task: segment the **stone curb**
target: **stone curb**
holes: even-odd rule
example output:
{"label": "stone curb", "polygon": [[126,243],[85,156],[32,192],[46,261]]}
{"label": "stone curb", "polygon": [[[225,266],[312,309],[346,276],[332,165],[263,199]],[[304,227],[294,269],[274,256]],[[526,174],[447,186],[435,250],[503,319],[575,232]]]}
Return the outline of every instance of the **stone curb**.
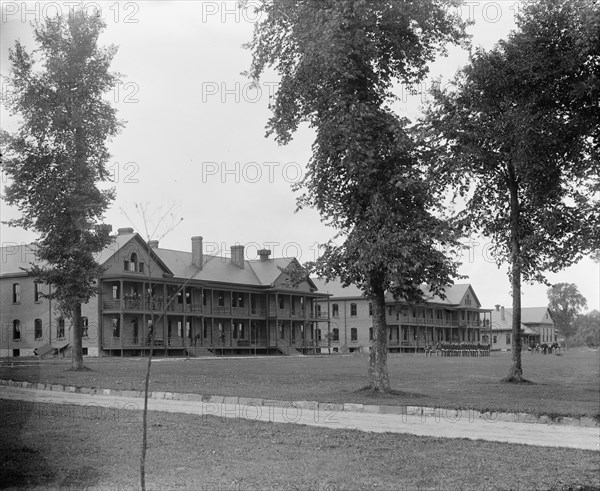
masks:
{"label": "stone curb", "polygon": [[[456,409],[435,407],[411,406],[373,405],[355,403],[326,403],[315,401],[288,401],[231,396],[207,395],[154,391],[149,393],[149,398],[248,406],[261,406],[286,408],[290,407],[332,413],[340,411],[349,412],[359,412],[375,414],[391,414],[401,416],[421,416],[422,421],[433,418],[438,422],[442,421],[450,422],[484,420],[491,423],[505,422],[590,427],[600,427],[600,423],[593,418],[587,417],[578,418],[566,417],[551,418],[546,415],[537,416],[523,412],[510,413],[487,411],[481,411],[470,409]],[[109,389],[68,386],[57,384],[34,383],[0,379],[0,385],[41,390],[98,395],[143,398],[145,392],[136,390]]]}

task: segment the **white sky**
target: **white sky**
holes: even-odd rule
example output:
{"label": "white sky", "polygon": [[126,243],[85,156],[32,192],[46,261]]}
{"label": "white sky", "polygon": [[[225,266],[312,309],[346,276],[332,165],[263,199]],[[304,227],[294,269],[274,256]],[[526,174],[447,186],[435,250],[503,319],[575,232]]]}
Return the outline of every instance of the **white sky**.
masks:
{"label": "white sky", "polygon": [[[133,225],[140,232],[142,223],[135,211],[135,203],[149,203],[156,220],[164,209],[176,204],[175,216],[184,220],[161,241],[161,247],[191,251],[191,236],[203,235],[206,253],[215,253],[237,243],[245,244],[248,258],[254,258],[257,248],[269,247],[275,256],[295,256],[302,262],[316,258],[317,246],[332,237],[334,232],[323,225],[314,209],[295,212],[295,195],[289,187],[300,178],[309,157],[313,134],[303,127],[288,146],[281,147],[265,135],[269,95],[277,86],[277,77],[273,74],[264,76],[260,92],[252,89],[242,72],[250,67],[250,53],[240,45],[250,40],[256,17],[252,10],[237,11],[234,1],[128,2],[83,2],[83,6],[99,6],[107,26],[99,42],[120,46],[111,69],[124,74],[120,88],[109,95],[119,110],[118,117],[128,123],[110,145],[117,198],[104,220],[116,229]],[[8,50],[17,38],[28,47],[33,48],[30,22],[61,11],[68,14],[71,2],[33,2],[2,1],[0,61],[2,76],[9,75]],[[474,249],[464,256],[461,271],[472,285],[484,307],[491,308],[496,304],[512,306],[506,265],[498,269],[486,252],[486,240],[473,238]],[[522,4],[516,1],[479,1],[466,2],[461,15],[476,21],[471,30],[474,45],[489,48],[514,26],[514,14]],[[549,275],[549,281],[576,283],[588,302],[589,309],[600,309],[600,265],[587,258],[558,275]],[[454,47],[447,58],[439,60],[431,68],[432,76],[448,79],[467,61],[467,53]],[[545,285],[523,285],[523,306],[547,305]],[[0,225],[2,245],[33,241],[35,233]],[[407,97],[397,109],[413,120],[419,113],[420,96]],[[0,107],[1,127],[12,132],[16,127],[16,120]],[[0,203],[1,220],[17,216],[19,212]],[[2,79],[2,93],[11,89]],[[7,178],[2,175],[2,188]]]}

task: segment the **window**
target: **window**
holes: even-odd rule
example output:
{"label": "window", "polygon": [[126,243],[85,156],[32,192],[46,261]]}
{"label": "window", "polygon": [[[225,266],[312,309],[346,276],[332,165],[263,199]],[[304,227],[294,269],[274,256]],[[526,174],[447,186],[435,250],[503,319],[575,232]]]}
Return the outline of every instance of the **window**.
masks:
{"label": "window", "polygon": [[511,343],[511,336],[510,334],[506,334],[506,345],[510,345]]}
{"label": "window", "polygon": [[316,338],[317,342],[320,342],[322,339],[321,329],[319,328],[318,327],[315,331]]}
{"label": "window", "polygon": [[39,283],[35,282],[34,285],[34,301],[36,302],[40,302],[41,300],[40,294]]}
{"label": "window", "polygon": [[225,306],[225,295],[223,291],[218,291],[218,306],[223,307]]}
{"label": "window", "polygon": [[237,292],[233,292],[232,295],[232,307],[236,307],[243,308],[244,306],[244,298],[243,293]]}
{"label": "window", "polygon": [[21,335],[20,322],[19,320],[13,320],[13,340],[19,340],[21,339]]}
{"label": "window", "polygon": [[279,326],[280,335],[280,339],[285,339],[285,337],[284,328],[282,323],[280,323]]}
{"label": "window", "polygon": [[497,342],[497,337],[495,334],[493,337],[493,343],[496,344]]}
{"label": "window", "polygon": [[232,337],[233,339],[237,339],[238,337],[238,331],[237,327],[235,323],[233,323],[232,326]]}
{"label": "window", "polygon": [[120,318],[116,316],[112,318],[112,328],[113,334],[112,332],[113,337],[120,337]]}
{"label": "window", "polygon": [[350,306],[350,316],[357,316],[357,304],[355,303],[351,303]]}
{"label": "window", "polygon": [[373,341],[373,329],[371,326],[369,329],[369,340],[372,341]]}
{"label": "window", "polygon": [[82,332],[82,337],[88,337],[88,319],[87,317],[83,317],[81,318]]}
{"label": "window", "polygon": [[369,302],[369,316],[372,316],[373,315],[373,311],[372,304],[373,303]]}
{"label": "window", "polygon": [[279,295],[279,309],[283,310],[284,308],[284,299],[282,295]]}
{"label": "window", "polygon": [[13,303],[20,303],[21,300],[20,285],[19,283],[14,283],[13,286]]}
{"label": "window", "polygon": [[400,311],[396,311],[396,321],[399,321],[400,319]]}
{"label": "window", "polygon": [[357,328],[351,328],[351,341],[357,341]]}
{"label": "window", "polygon": [[204,319],[203,328],[203,338],[207,339],[208,338],[209,326],[209,321],[206,319]]}
{"label": "window", "polygon": [[120,296],[119,287],[119,285],[113,285],[112,290],[112,296],[113,300],[119,300]]}
{"label": "window", "polygon": [[202,290],[202,300],[203,306],[206,306],[207,304],[207,292],[206,290]]}
{"label": "window", "polygon": [[144,262],[138,262],[138,258],[137,253],[133,252],[128,260],[124,260],[124,270],[131,272],[144,272]]}
{"label": "window", "polygon": [[470,306],[471,304],[471,300],[469,295],[467,294],[465,298],[465,304],[466,306]]}
{"label": "window", "polygon": [[331,305],[332,309],[332,317],[336,318],[339,317],[339,308],[338,304],[333,304]]}
{"label": "window", "polygon": [[391,316],[392,314],[392,307],[390,306],[388,306],[388,316]]}
{"label": "window", "polygon": [[57,338],[64,338],[65,336],[65,323],[64,318],[60,317],[57,321],[57,327],[56,334]]}
{"label": "window", "polygon": [[129,271],[135,272],[137,268],[137,255],[136,253],[132,253],[130,257],[129,266]]}
{"label": "window", "polygon": [[339,330],[338,328],[334,328],[333,331],[333,341],[339,341]]}
{"label": "window", "polygon": [[34,337],[37,341],[43,337],[43,333],[42,320],[38,318],[39,319],[35,319],[34,324]]}

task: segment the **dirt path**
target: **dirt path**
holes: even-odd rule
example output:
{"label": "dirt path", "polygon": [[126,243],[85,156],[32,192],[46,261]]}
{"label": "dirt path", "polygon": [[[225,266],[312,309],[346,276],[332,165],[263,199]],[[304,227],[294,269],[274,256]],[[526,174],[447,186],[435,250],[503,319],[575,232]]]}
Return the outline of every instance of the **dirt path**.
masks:
{"label": "dirt path", "polygon": [[[148,399],[149,410],[230,418],[241,418],[258,421],[299,424],[337,429],[351,429],[370,432],[406,433],[423,436],[451,438],[463,438],[554,447],[563,447],[590,450],[600,450],[600,428],[579,427],[465,419],[456,421],[442,417],[367,413],[318,408],[261,406],[160,399]],[[143,399],[129,397],[80,394],[4,386],[0,386],[0,398],[4,399],[28,401],[37,403],[72,404],[112,408],[117,407],[125,411],[142,410]]]}

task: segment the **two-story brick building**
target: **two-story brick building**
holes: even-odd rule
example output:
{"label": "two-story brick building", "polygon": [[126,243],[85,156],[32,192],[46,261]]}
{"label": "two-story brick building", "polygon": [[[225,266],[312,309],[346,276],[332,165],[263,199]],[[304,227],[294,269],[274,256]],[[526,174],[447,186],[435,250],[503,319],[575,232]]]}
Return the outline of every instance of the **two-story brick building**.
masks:
{"label": "two-story brick building", "polygon": [[[467,284],[458,284],[445,288],[445,299],[427,293],[427,289],[423,286],[426,302],[419,304],[410,303],[403,299],[394,299],[391,294],[386,294],[386,321],[388,328],[388,345],[390,352],[411,352],[422,351],[426,345],[433,345],[439,343],[490,343],[491,310],[483,309],[471,285]],[[371,307],[369,300],[363,296],[361,290],[354,286],[343,287],[339,281],[327,282],[313,279],[320,291],[331,295],[326,301],[322,300],[322,311],[329,310],[331,335],[331,348],[335,351],[343,352],[369,349],[373,342],[373,327]]]}
{"label": "two-story brick building", "polygon": [[[154,332],[155,346],[165,354],[264,353],[286,354],[319,352],[323,340],[322,331],[327,325],[327,316],[318,310],[318,301],[326,298],[309,277],[298,283],[294,273],[300,266],[295,258],[271,258],[269,250],[260,250],[258,259],[246,260],[244,246],[232,245],[230,258],[204,254],[202,237],[192,237],[191,252],[162,249],[156,241],[146,242],[130,228],[119,229],[112,243],[99,254],[97,261],[106,269],[98,281],[102,293],[83,306],[84,326],[83,348],[86,355],[144,355],[149,349],[150,332]],[[32,277],[21,269],[35,261],[34,247],[29,245],[9,245],[2,248],[2,269],[0,273],[1,324],[0,351],[1,356],[23,356],[33,354],[34,349],[50,344],[58,349],[72,342],[70,323],[56,312],[51,302],[43,296],[50,286],[35,284]]]}

